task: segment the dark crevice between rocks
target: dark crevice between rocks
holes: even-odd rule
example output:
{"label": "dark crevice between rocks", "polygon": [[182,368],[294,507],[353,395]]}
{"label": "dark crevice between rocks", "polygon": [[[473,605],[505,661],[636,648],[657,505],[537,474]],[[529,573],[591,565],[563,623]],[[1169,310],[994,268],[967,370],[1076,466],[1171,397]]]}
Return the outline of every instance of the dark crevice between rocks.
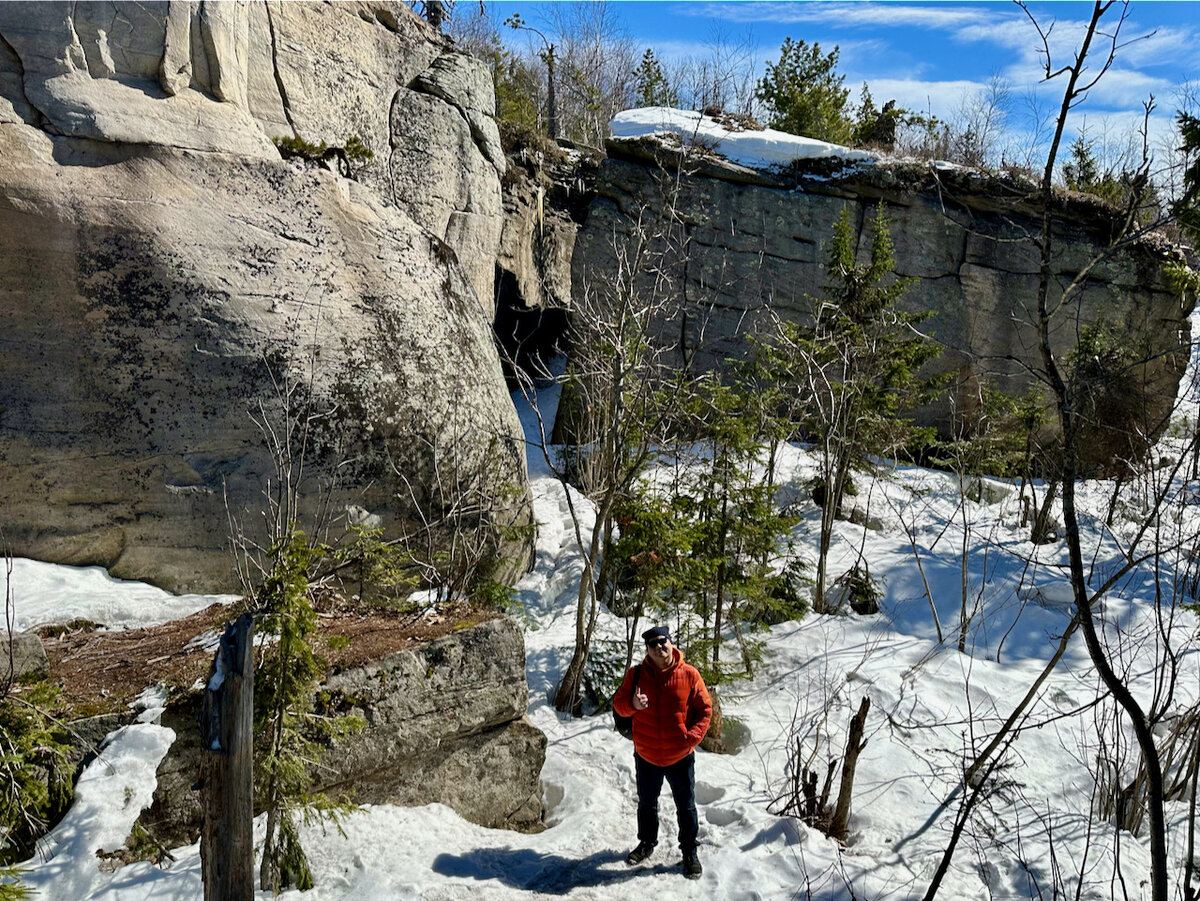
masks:
{"label": "dark crevice between rocks", "polygon": [[565,352],[567,328],[567,311],[562,308],[530,308],[526,305],[514,274],[497,265],[495,272],[495,315],[493,330],[500,355],[505,379],[509,390],[517,390],[524,380],[542,381],[548,377],[550,364],[553,358]]}
{"label": "dark crevice between rocks", "polygon": [[399,35],[401,31],[398,19],[395,16],[392,11],[382,7],[376,7],[369,10],[362,10],[359,15],[364,21],[371,22],[376,22],[390,32]]}
{"label": "dark crevice between rocks", "polygon": [[[28,95],[25,84],[25,70],[20,57],[11,43],[0,32],[0,50],[6,51],[13,61],[16,75],[20,88],[21,100],[31,113],[32,121],[22,116],[26,123],[54,136],[62,133],[55,128],[45,113],[36,106]],[[16,112],[20,115],[21,111],[17,108]]]}
{"label": "dark crevice between rocks", "polygon": [[271,57],[273,76],[280,98],[283,111],[293,134],[298,135],[295,123],[293,119],[288,94],[280,73],[278,62],[278,50],[277,37],[272,15],[270,3],[264,4],[271,44]]}
{"label": "dark crevice between rocks", "polygon": [[861,202],[855,204],[854,239],[854,252],[855,260],[857,260],[862,250],[863,241],[866,237],[867,209],[870,204]]}
{"label": "dark crevice between rocks", "polygon": [[397,145],[394,127],[396,108],[401,96],[401,89],[394,92],[390,102],[387,121],[389,151],[387,169],[389,193],[392,204],[398,208],[402,206],[397,194],[395,174],[396,170],[395,163],[395,157]]}
{"label": "dark crevice between rocks", "polygon": [[226,100],[220,89],[221,81],[221,62],[206,5],[199,4],[192,26],[194,31],[189,37],[190,46],[195,55],[197,48],[204,56],[204,71],[207,76],[207,82],[202,84],[196,76],[196,71],[194,67],[191,88],[203,90],[209,97],[220,102]]}
{"label": "dark crevice between rocks", "polygon": [[[762,248],[740,247],[719,241],[707,242],[693,237],[690,241],[690,246],[703,250],[717,250],[730,254],[751,254],[762,259],[770,259],[779,261],[786,264],[805,265],[812,265],[813,261],[804,258],[789,256]],[[818,242],[799,238],[792,237],[800,245],[813,247],[818,246]]]}
{"label": "dark crevice between rocks", "polygon": [[441,90],[427,78],[428,68],[413,78],[406,86],[408,90],[433,98],[453,108],[468,126],[474,140],[478,141],[475,131],[471,126],[470,119],[466,110],[449,95],[445,91]]}

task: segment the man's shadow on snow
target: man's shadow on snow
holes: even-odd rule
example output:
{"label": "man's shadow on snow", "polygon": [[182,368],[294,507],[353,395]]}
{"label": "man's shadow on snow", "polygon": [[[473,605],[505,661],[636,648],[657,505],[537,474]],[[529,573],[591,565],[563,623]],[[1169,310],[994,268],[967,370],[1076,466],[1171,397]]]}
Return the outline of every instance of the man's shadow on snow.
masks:
{"label": "man's shadow on snow", "polygon": [[647,875],[680,871],[678,865],[663,863],[652,866],[630,867],[624,863],[624,853],[612,850],[599,852],[583,859],[573,859],[524,849],[492,848],[472,851],[462,855],[440,854],[433,863],[433,870],[443,876],[484,880],[496,880],[514,888],[548,894],[564,895],[576,888],[615,884]]}

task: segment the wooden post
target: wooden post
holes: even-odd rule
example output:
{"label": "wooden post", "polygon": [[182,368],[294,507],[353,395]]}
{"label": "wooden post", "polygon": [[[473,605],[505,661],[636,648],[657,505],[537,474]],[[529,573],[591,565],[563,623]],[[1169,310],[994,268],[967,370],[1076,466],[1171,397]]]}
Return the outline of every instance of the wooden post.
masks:
{"label": "wooden post", "polygon": [[246,612],[234,623],[227,623],[216,653],[205,693],[200,723],[202,744],[201,777],[202,830],[200,843],[205,901],[252,901],[254,894],[253,799],[253,616]]}

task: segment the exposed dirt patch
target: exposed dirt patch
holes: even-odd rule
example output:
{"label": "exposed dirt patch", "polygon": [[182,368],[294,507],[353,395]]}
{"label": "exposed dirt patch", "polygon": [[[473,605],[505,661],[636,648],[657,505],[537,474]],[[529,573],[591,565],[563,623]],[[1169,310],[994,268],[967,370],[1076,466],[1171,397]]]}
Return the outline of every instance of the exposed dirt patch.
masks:
{"label": "exposed dirt patch", "polygon": [[[50,681],[61,688],[64,702],[74,715],[87,716],[123,709],[148,687],[159,684],[185,690],[207,677],[220,631],[226,621],[236,618],[241,609],[236,605],[214,605],[188,617],[151,628],[113,632],[78,629],[43,636],[50,663]],[[497,612],[475,610],[461,606],[404,613],[386,610],[357,608],[332,596],[319,601],[317,651],[333,672],[376,660],[395,652],[497,617]]]}
{"label": "exposed dirt patch", "polygon": [[755,131],[761,131],[766,128],[750,115],[727,111],[717,107],[709,106],[702,109],[702,114],[712,119],[729,131],[738,132],[750,130]]}

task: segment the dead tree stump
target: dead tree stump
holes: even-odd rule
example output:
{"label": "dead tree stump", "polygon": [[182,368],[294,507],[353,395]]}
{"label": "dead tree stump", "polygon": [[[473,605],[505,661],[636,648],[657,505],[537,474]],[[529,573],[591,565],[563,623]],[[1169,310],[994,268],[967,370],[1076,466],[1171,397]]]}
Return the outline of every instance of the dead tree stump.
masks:
{"label": "dead tree stump", "polygon": [[204,816],[200,843],[205,901],[252,901],[254,894],[253,804],[253,616],[247,612],[234,623],[227,624],[216,653],[206,689],[200,723],[202,740],[201,801]]}
{"label": "dead tree stump", "polygon": [[828,835],[842,843],[847,839],[854,778],[859,755],[866,745],[863,737],[865,722],[870,706],[869,697],[863,696],[859,709],[851,721],[843,760],[841,778],[838,796]]}

